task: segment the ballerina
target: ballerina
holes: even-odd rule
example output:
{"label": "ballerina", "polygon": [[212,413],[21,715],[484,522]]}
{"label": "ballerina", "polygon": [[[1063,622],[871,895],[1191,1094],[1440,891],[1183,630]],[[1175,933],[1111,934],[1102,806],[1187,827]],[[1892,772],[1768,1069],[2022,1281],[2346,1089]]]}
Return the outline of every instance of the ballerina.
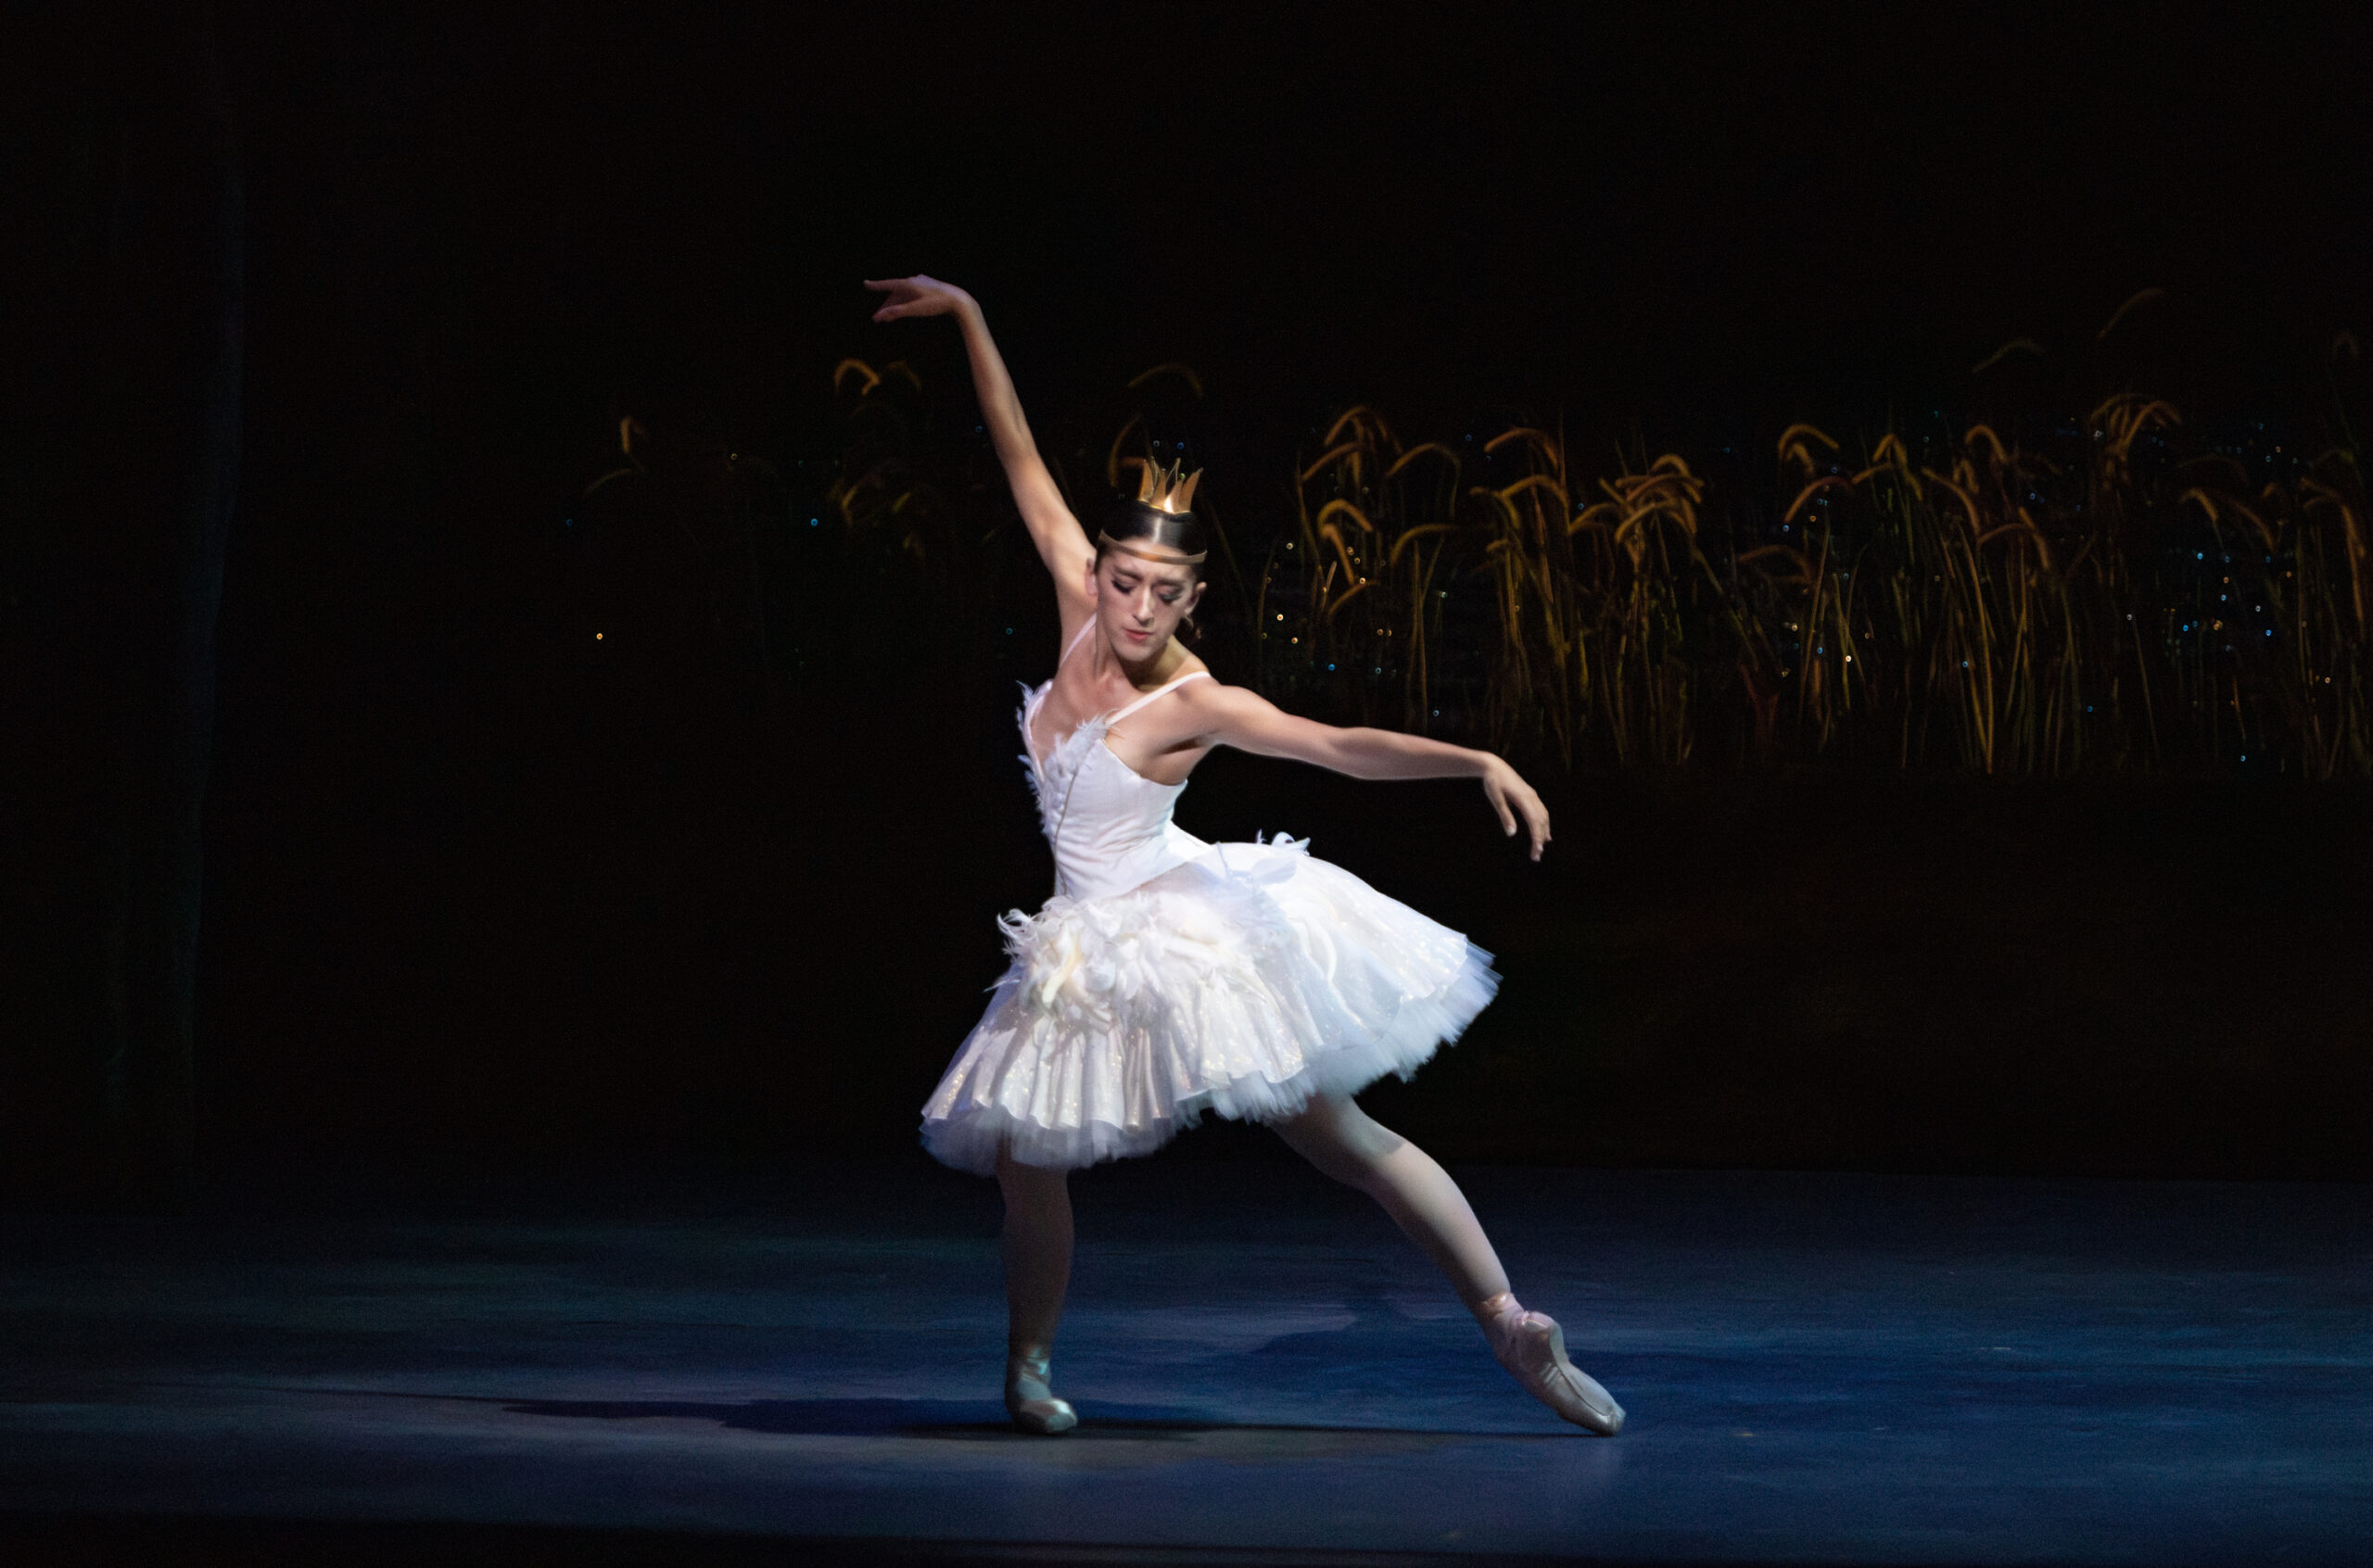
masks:
{"label": "ballerina", "polygon": [[1336,727],[1287,714],[1250,690],[1222,684],[1174,635],[1201,598],[1205,543],[1190,505],[1198,476],[1147,462],[1136,499],[1121,501],[1092,543],[1041,460],[979,304],[960,288],[922,275],[866,283],[883,296],[875,322],[952,314],[961,329],[983,416],[1022,515],[1056,587],[1064,640],[1055,675],[1027,694],[1020,714],[1026,765],[1057,869],[1057,891],[1036,915],[1002,917],[1011,965],[923,1109],[922,1141],[943,1163],[998,1179],[1006,1208],[1001,1244],[1010,1316],[1005,1404],[1022,1431],[1053,1435],[1077,1424],[1075,1410],[1051,1391],[1050,1357],[1073,1255],[1069,1170],[1153,1151],[1205,1111],[1266,1124],[1322,1172],[1372,1195],[1457,1288],[1502,1364],[1562,1419],[1612,1435],[1625,1413],[1603,1386],[1570,1364],[1557,1322],[1517,1303],[1497,1255],[1457,1185],[1428,1155],[1365,1116],[1351,1096],[1389,1072],[1407,1077],[1481,1011],[1498,985],[1488,953],[1288,841],[1207,845],[1172,822],[1173,807],[1193,767],[1216,745],[1301,760],[1364,779],[1475,777],[1507,835],[1524,831],[1536,862],[1551,837],[1537,793],[1500,756],[1397,731]]}

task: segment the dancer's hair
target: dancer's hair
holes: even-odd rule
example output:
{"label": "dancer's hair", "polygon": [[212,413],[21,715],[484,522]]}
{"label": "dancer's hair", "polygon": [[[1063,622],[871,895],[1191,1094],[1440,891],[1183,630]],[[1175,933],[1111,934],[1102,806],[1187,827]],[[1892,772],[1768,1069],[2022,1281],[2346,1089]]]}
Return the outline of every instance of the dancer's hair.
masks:
{"label": "dancer's hair", "polygon": [[1145,462],[1137,497],[1117,500],[1106,516],[1097,541],[1098,558],[1111,548],[1163,563],[1187,565],[1200,577],[1199,566],[1207,554],[1206,532],[1189,507],[1199,472],[1180,477],[1177,462],[1166,468],[1157,462]]}
{"label": "dancer's hair", "polygon": [[1116,503],[1104,521],[1097,547],[1099,557],[1111,548],[1174,564],[1187,565],[1199,578],[1200,563],[1206,555],[1205,530],[1192,512],[1169,513],[1137,501],[1125,499]]}

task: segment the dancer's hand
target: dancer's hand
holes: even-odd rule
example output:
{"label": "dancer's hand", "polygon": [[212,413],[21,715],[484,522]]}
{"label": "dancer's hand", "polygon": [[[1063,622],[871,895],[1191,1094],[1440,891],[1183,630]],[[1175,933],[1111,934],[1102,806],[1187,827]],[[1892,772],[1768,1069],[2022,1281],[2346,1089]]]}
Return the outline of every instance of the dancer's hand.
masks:
{"label": "dancer's hand", "polygon": [[1503,759],[1491,755],[1482,777],[1483,790],[1501,821],[1505,835],[1516,834],[1519,816],[1529,836],[1529,858],[1539,862],[1551,835],[1547,812],[1536,791]]}
{"label": "dancer's hand", "polygon": [[972,301],[963,289],[920,273],[904,279],[865,280],[865,288],[890,296],[889,299],[873,313],[872,320],[879,323],[911,317],[925,317],[955,313]]}

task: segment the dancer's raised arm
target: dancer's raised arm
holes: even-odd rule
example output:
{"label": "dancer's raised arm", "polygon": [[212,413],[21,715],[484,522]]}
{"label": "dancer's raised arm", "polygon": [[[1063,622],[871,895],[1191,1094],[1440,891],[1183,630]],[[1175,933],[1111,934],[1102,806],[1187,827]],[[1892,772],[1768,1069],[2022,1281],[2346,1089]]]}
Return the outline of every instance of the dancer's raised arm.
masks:
{"label": "dancer's raised arm", "polygon": [[956,316],[963,335],[983,416],[1021,513],[1061,597],[1085,601],[1087,568],[1095,550],[1065,501],[1036,449],[1009,375],[988,330],[978,302],[962,288],[920,274],[902,279],[866,281],[865,287],[890,297],[874,313],[876,322],[945,314]]}

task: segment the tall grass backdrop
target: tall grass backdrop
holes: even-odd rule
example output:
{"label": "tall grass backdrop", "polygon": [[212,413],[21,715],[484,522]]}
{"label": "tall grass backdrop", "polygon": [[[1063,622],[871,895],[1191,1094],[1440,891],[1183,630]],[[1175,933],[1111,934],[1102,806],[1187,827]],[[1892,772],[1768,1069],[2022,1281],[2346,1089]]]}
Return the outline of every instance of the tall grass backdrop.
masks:
{"label": "tall grass backdrop", "polygon": [[[1288,472],[1218,472],[1200,493],[1215,532],[1203,650],[1222,672],[1314,717],[1439,733],[1567,768],[1756,767],[1827,760],[1890,769],[2055,776],[2103,771],[2278,773],[2311,781],[2373,775],[2373,576],[2363,453],[2344,400],[2289,427],[2321,430],[2309,447],[2203,436],[2166,399],[2124,391],[1990,424],[1885,425],[1861,436],[1796,422],[1750,462],[1586,439],[1552,420],[1453,439],[1403,437],[1381,410],[1354,405],[1312,430]],[[717,484],[715,473],[749,461],[721,450],[692,464],[748,538],[723,568],[750,578],[717,601],[749,605],[753,655],[787,678],[854,679],[889,655],[883,626],[927,626],[951,667],[993,657],[1020,670],[1046,663],[1012,640],[1044,585],[993,460],[971,418],[933,398],[911,365],[847,360],[831,373],[843,412],[841,450],[801,468],[815,479]],[[1153,455],[1202,458],[1190,438],[1204,389],[1189,367],[1164,364],[1137,376],[1109,407],[1052,426],[1047,455],[1083,516]]]}

